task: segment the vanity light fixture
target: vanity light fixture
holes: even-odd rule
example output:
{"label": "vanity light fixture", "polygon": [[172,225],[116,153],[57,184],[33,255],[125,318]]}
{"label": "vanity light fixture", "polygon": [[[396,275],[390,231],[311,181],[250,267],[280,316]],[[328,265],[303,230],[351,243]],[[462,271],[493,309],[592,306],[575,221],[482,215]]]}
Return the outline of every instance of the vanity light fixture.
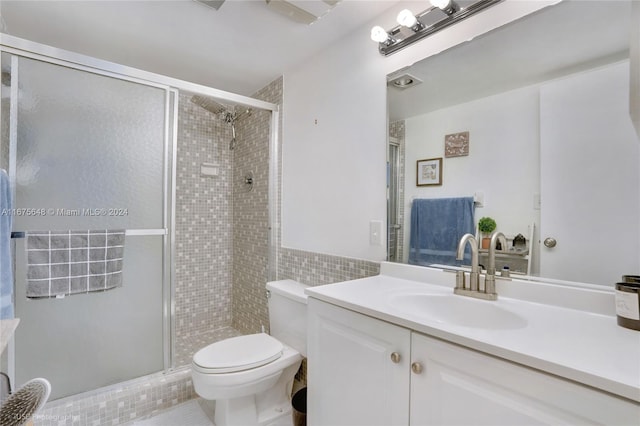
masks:
{"label": "vanity light fixture", "polygon": [[[416,15],[407,9],[402,10],[397,17],[399,25],[388,31],[378,25],[371,29],[371,37],[378,45],[380,54],[387,56],[392,54],[405,47],[447,27],[463,20],[504,0],[478,0],[465,7],[461,7],[453,0],[431,0],[431,7]],[[406,31],[405,27],[412,31]],[[429,24],[426,22],[434,22]]]}
{"label": "vanity light fixture", "polygon": [[411,11],[407,9],[403,9],[397,16],[397,21],[399,25],[409,28],[413,31],[416,32],[424,28],[424,24],[421,23]]}
{"label": "vanity light fixture", "polygon": [[448,15],[451,15],[456,12],[460,11],[460,6],[453,0],[430,0],[430,2],[433,6],[438,8]]}
{"label": "vanity light fixture", "polygon": [[371,30],[371,39],[376,42],[380,43],[382,45],[388,46],[396,42],[396,40],[380,26],[374,26]]}

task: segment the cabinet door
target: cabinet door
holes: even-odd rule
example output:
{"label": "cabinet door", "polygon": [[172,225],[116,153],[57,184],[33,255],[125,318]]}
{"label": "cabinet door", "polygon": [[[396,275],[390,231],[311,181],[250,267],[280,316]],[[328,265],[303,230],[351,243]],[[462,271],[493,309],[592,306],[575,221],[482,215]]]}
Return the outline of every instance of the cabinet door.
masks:
{"label": "cabinet door", "polygon": [[309,298],[308,307],[308,414],[309,424],[316,426],[364,425],[369,426],[408,425],[409,397],[410,332],[400,327]]}
{"label": "cabinet door", "polygon": [[411,404],[410,425],[418,425],[590,425],[600,424],[615,425],[637,425],[640,418],[640,406],[635,403],[535,370],[439,340],[414,333],[412,337],[412,361],[421,363],[422,374],[411,374]]}

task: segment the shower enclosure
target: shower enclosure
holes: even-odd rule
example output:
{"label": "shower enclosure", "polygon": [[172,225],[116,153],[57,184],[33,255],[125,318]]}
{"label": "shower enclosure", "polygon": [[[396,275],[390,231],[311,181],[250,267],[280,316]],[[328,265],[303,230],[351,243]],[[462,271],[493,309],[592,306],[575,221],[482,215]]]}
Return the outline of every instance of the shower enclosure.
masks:
{"label": "shower enclosure", "polygon": [[[175,95],[171,90],[94,72],[89,72],[3,52],[2,67],[9,93],[9,174],[14,187],[14,209],[15,311],[21,322],[15,336],[15,382],[22,383],[34,377],[46,377],[53,385],[52,397],[57,398],[159,371],[166,367],[165,347],[171,341],[164,336],[169,331],[168,312],[170,272],[169,234],[171,195],[172,112]],[[126,229],[122,287],[107,291],[73,295],[60,298],[29,299],[26,295],[26,253],[22,231]]]}
{"label": "shower enclosure", "polygon": [[[175,277],[176,165],[179,92],[198,94],[264,110],[271,113],[269,139],[270,155],[277,156],[277,105],[73,54],[11,37],[5,37],[1,47],[2,84],[0,166],[9,172],[14,197],[13,246],[15,271],[14,314],[22,320],[16,332],[11,355],[2,361],[17,385],[35,377],[46,377],[52,384],[52,400],[174,368],[175,338]],[[86,230],[91,229],[126,230],[123,269],[123,286],[111,290],[53,298],[29,299],[25,293],[27,267],[24,233],[53,230]],[[269,162],[269,215],[277,204],[277,162]],[[275,262],[276,252],[269,250],[270,263]],[[266,232],[271,240],[276,231],[275,227]],[[225,144],[235,145],[235,126],[233,138]],[[227,123],[233,127],[235,115]]]}
{"label": "shower enclosure", "polygon": [[387,259],[392,262],[399,262],[403,260],[399,258],[400,244],[400,239],[402,231],[399,218],[400,188],[399,176],[400,162],[400,145],[396,138],[390,137],[388,147],[387,178],[387,199],[388,221],[387,225],[388,229],[388,248]]}

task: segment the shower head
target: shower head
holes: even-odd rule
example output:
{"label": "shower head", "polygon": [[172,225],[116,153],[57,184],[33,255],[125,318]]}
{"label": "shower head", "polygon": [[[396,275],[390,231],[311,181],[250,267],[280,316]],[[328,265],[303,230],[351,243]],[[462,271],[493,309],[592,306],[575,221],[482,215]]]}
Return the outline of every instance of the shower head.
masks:
{"label": "shower head", "polygon": [[194,104],[214,114],[219,116],[220,119],[226,123],[231,125],[232,137],[229,146],[229,150],[234,150],[236,145],[236,136],[235,121],[237,117],[237,113],[235,112],[233,107],[228,107],[208,97],[199,95],[193,95],[190,100]]}
{"label": "shower head", "polygon": [[228,110],[226,106],[217,102],[211,98],[199,95],[193,95],[190,100],[193,103],[210,112],[214,114],[219,114],[224,112]]}

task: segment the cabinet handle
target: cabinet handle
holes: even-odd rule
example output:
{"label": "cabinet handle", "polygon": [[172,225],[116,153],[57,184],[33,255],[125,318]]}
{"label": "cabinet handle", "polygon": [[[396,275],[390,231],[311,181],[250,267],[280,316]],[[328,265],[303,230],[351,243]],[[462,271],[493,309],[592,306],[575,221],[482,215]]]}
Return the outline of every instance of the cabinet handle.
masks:
{"label": "cabinet handle", "polygon": [[422,365],[418,362],[415,362],[411,364],[411,369],[413,373],[417,374],[421,374],[423,370],[423,369]]}
{"label": "cabinet handle", "polygon": [[395,352],[392,352],[390,356],[392,362],[397,364],[398,363],[400,362],[401,357],[399,353]]}

